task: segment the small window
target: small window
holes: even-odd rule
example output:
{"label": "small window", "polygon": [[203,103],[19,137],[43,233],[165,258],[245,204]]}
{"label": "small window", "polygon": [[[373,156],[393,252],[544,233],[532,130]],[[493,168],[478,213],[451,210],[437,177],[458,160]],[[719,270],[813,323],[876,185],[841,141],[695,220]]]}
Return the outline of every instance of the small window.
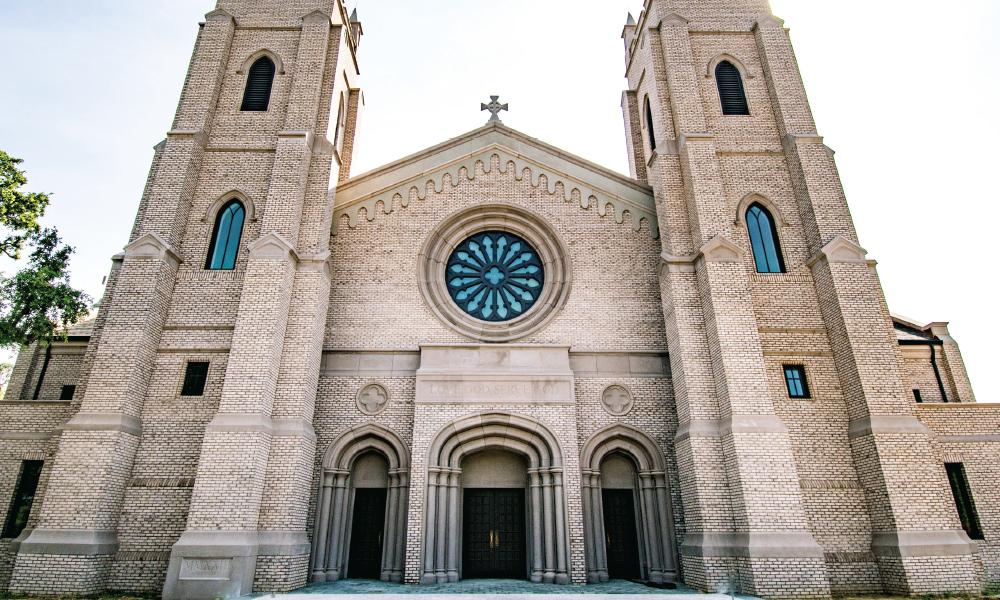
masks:
{"label": "small window", "polygon": [[651,151],[656,151],[656,140],[654,122],[650,101],[647,95],[644,102],[644,107],[648,139]]}
{"label": "small window", "polygon": [[923,403],[922,395],[920,389],[913,389],[912,392],[916,403]]}
{"label": "small window", "polygon": [[76,385],[63,385],[61,389],[60,400],[66,401],[73,400],[75,395]]}
{"label": "small window", "polygon": [[757,272],[762,273],[784,273],[785,269],[780,249],[780,244],[774,219],[770,213],[762,205],[755,203],[747,210],[746,221]]}
{"label": "small window", "polygon": [[722,107],[722,115],[737,116],[750,114],[743,81],[740,71],[729,61],[721,61],[716,68],[715,75]]}
{"label": "small window", "polygon": [[945,466],[955,503],[963,528],[971,539],[978,540],[984,540],[984,535],[967,478],[963,463],[946,463]]}
{"label": "small window", "polygon": [[796,398],[806,399],[810,398],[810,392],[806,376],[805,366],[800,365],[786,365],[784,368],[785,378],[789,397]]}
{"label": "small window", "polygon": [[240,111],[249,112],[266,112],[268,108],[276,69],[275,64],[269,57],[265,56],[255,61],[251,67],[248,74],[243,102]]}
{"label": "small window", "polygon": [[186,369],[181,394],[183,396],[203,396],[207,380],[210,363],[206,362],[188,362]]}
{"label": "small window", "polygon": [[6,539],[15,538],[21,535],[27,525],[42,470],[43,461],[22,461],[20,472],[3,530],[2,537]]}
{"label": "small window", "polygon": [[242,203],[237,200],[232,200],[221,208],[217,216],[211,245],[205,269],[212,270],[233,270],[235,267],[245,220],[245,210]]}

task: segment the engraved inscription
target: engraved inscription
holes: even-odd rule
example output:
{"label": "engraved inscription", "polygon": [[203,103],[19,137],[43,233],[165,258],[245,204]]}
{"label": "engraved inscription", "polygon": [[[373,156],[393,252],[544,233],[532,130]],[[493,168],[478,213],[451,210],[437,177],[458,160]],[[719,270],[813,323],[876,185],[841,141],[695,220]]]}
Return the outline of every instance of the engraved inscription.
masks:
{"label": "engraved inscription", "polygon": [[198,558],[182,558],[179,578],[182,580],[221,581],[229,580],[231,575],[232,559]]}

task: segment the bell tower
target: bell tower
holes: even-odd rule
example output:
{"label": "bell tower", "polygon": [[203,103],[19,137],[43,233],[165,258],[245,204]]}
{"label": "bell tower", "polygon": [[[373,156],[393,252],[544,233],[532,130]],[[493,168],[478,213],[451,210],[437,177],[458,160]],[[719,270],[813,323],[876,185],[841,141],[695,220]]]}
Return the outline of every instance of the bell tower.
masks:
{"label": "bell tower", "polygon": [[[661,289],[679,421],[676,439],[686,530],[680,553],[686,582],[709,591],[734,583],[741,592],[768,597],[826,596],[859,585],[874,592],[914,594],[978,590],[974,550],[949,504],[945,473],[932,451],[930,431],[920,423],[903,383],[892,326],[873,262],[858,242],[832,153],[816,130],[787,30],[764,0],[648,0],[638,20],[630,15],[623,31],[629,88],[622,96],[632,175],[654,188],[662,240]],[[787,372],[813,380],[812,397],[795,399],[785,385]]]}
{"label": "bell tower", "polygon": [[[91,346],[93,364],[78,412],[63,429],[37,528],[21,543],[10,590],[25,593],[89,595],[166,579],[165,598],[215,598],[294,589],[306,584],[310,547],[306,526],[316,449],[312,422],[330,289],[328,265],[332,207],[330,186],[348,176],[361,97],[357,53],[363,27],[339,0],[219,0],[200,27],[174,122],[163,142],[156,146],[151,172],[129,243],[116,261]],[[222,219],[219,207],[234,207],[242,231],[215,259],[212,254]],[[180,387],[195,362],[211,383],[196,398]],[[182,450],[171,456],[157,456],[147,448],[157,436],[171,436]],[[128,519],[133,532],[149,526],[149,536],[119,536],[119,522]]]}

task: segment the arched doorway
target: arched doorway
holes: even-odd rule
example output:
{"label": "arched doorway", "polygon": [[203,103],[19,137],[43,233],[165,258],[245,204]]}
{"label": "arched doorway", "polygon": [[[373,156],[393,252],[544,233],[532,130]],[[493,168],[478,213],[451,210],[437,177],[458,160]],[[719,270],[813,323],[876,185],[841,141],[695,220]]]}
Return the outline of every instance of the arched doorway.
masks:
{"label": "arched doorway", "polygon": [[[568,542],[564,493],[562,452],[553,434],[538,422],[522,417],[498,413],[469,416],[453,423],[438,434],[430,446],[424,521],[423,570],[420,582],[426,584],[458,581],[464,574],[462,561],[466,556],[463,550],[463,469],[472,466],[470,477],[476,477],[476,454],[498,449],[505,455],[516,454],[526,477],[523,499],[525,519],[525,564],[521,577],[536,582],[569,584],[568,561]],[[517,511],[518,501],[507,496],[500,511],[507,515]],[[502,532],[499,544],[505,544]]]}
{"label": "arched doorway", "polygon": [[464,579],[499,578],[528,579],[526,536],[526,491],[528,487],[527,464],[524,458],[515,453],[499,450],[486,450],[464,458],[461,465],[462,503],[462,564],[460,576]]}
{"label": "arched doorway", "polygon": [[403,578],[406,532],[406,507],[409,485],[409,449],[394,432],[373,424],[369,424],[346,431],[324,454],[313,543],[312,578],[314,582],[335,581],[342,578],[376,578],[385,581],[401,582]]}
{"label": "arched doorway", "polygon": [[584,527],[586,540],[588,581],[594,583],[635,574],[635,557],[621,553],[636,550],[639,576],[655,583],[673,582],[677,581],[677,562],[674,530],[669,488],[663,454],[652,440],[639,430],[623,425],[615,425],[597,433],[586,442],[582,450]]}

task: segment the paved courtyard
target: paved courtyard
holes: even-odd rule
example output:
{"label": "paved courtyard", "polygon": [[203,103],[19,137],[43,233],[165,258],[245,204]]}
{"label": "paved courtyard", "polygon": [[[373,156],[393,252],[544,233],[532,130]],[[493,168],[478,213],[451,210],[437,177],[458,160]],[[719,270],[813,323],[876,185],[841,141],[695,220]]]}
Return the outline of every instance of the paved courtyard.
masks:
{"label": "paved courtyard", "polygon": [[[278,597],[282,600],[327,600],[341,596],[348,597],[363,594],[378,595],[390,600],[395,597],[402,600],[415,596],[426,598],[443,598],[447,600],[459,600],[462,596],[474,597],[478,600],[498,597],[502,600],[517,600],[547,595],[552,596],[574,596],[585,595],[594,600],[606,597],[616,600],[628,600],[633,597],[645,600],[654,595],[671,596],[671,600],[686,598],[702,600],[728,600],[735,597],[727,594],[703,594],[682,586],[675,590],[653,588],[637,583],[622,580],[584,586],[567,586],[536,584],[525,581],[484,579],[445,584],[413,586],[370,580],[348,580],[329,583],[314,584],[292,593],[280,595],[258,594],[256,598]],[[753,600],[748,596],[734,596],[742,600]]]}

